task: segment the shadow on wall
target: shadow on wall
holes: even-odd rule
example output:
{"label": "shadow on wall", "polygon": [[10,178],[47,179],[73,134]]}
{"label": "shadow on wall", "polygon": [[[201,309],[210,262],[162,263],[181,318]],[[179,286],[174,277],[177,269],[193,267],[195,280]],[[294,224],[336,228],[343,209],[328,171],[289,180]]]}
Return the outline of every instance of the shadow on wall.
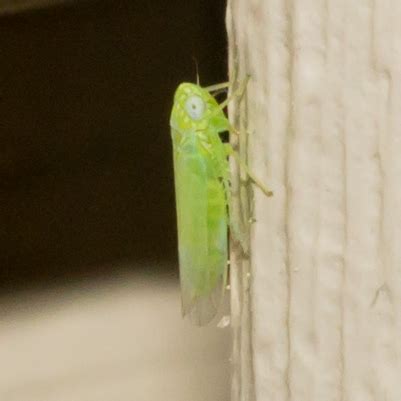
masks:
{"label": "shadow on wall", "polygon": [[77,2],[64,6],[0,16],[0,45],[2,61],[0,65],[0,222],[0,287],[8,290],[18,285],[45,279],[62,281],[79,273],[97,272],[96,266],[119,260],[166,262],[176,260],[175,219],[171,151],[168,122],[173,92],[179,81],[195,79],[193,56],[198,60],[202,82],[206,84],[225,80],[226,58],[224,15],[225,2],[212,0],[182,1],[155,1],[110,0]]}

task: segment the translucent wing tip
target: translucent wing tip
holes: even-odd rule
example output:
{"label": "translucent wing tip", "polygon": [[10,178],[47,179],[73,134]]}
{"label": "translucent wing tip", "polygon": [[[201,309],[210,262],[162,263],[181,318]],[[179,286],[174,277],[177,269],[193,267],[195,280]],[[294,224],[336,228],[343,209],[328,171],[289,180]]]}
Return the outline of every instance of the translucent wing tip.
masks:
{"label": "translucent wing tip", "polygon": [[218,307],[211,303],[210,299],[207,297],[198,298],[189,310],[183,310],[183,316],[188,317],[192,324],[199,326],[204,326],[211,322],[216,315],[217,315]]}
{"label": "translucent wing tip", "polygon": [[220,305],[224,296],[224,289],[225,281],[223,277],[221,278],[213,290],[208,294],[199,296],[194,299],[191,299],[185,296],[186,291],[183,291],[182,298],[182,312],[184,317],[188,317],[192,324],[199,326],[204,326],[211,322],[216,316],[219,310]]}

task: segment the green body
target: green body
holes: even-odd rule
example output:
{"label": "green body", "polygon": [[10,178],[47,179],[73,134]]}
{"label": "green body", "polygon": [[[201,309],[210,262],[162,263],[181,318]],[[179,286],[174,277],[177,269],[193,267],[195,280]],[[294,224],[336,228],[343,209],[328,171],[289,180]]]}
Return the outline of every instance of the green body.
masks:
{"label": "green body", "polygon": [[229,172],[226,148],[219,136],[220,132],[228,130],[228,121],[222,110],[212,95],[206,90],[195,84],[183,83],[176,90],[170,122],[173,146],[179,251],[180,279],[181,284],[183,315],[189,315],[194,323],[201,325],[208,323],[215,316],[223,295],[226,279],[228,252],[228,204],[230,195],[228,190]]}

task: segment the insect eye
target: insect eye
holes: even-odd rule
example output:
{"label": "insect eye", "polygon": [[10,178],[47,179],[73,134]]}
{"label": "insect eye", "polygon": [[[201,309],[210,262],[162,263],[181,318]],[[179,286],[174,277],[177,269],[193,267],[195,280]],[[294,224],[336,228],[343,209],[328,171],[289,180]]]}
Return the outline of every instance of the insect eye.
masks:
{"label": "insect eye", "polygon": [[194,95],[188,98],[185,103],[185,108],[190,117],[194,120],[198,120],[202,118],[204,113],[205,108],[205,104],[201,97]]}

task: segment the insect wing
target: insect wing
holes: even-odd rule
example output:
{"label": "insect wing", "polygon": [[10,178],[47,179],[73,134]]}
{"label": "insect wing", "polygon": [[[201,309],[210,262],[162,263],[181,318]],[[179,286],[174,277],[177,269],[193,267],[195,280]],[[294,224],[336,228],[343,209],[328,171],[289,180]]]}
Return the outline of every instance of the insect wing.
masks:
{"label": "insect wing", "polygon": [[178,234],[180,275],[183,315],[188,315],[191,321],[198,325],[203,325],[209,322],[216,314],[223,295],[226,280],[227,260],[227,210],[223,185],[217,177],[218,173],[213,174],[213,167],[210,162],[197,147],[196,141],[189,145],[180,147],[177,141],[181,134],[173,129],[174,161]]}

